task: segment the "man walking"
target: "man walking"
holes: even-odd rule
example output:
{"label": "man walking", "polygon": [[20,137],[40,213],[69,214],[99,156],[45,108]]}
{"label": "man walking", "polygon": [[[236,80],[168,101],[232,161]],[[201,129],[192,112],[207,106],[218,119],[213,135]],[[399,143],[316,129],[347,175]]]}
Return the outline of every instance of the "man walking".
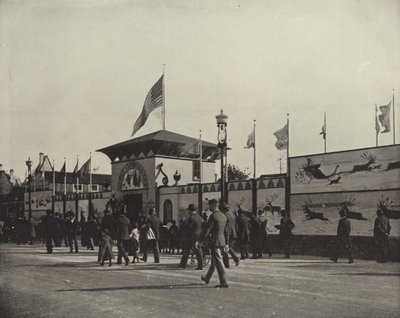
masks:
{"label": "man walking", "polygon": [[244,215],[242,210],[239,206],[238,213],[238,217],[236,218],[237,226],[238,231],[237,232],[240,249],[241,255],[241,259],[243,260],[249,257],[247,249],[247,245],[249,241],[250,235],[250,219],[245,215]]}
{"label": "man walking", "polygon": [[131,224],[129,219],[125,215],[124,207],[123,205],[118,208],[119,210],[119,214],[116,221],[117,231],[116,230],[117,245],[118,251],[117,264],[122,264],[122,256],[125,261],[125,265],[129,265],[129,259],[126,251],[129,251],[130,245],[130,240]]}
{"label": "man walking", "polygon": [[54,229],[54,222],[53,217],[50,211],[46,211],[46,216],[43,217],[42,221],[42,225],[43,237],[45,241],[46,245],[47,253],[49,254],[53,252],[52,237],[53,237]]}
{"label": "man walking", "polygon": [[378,208],[377,212],[377,216],[375,220],[374,227],[374,237],[376,245],[376,256],[377,262],[381,263],[385,263],[387,261],[387,257],[389,241],[389,235],[391,230],[391,226],[388,218],[384,214],[381,208]]}
{"label": "man walking", "polygon": [[196,248],[200,248],[200,245],[205,243],[204,242],[210,234],[210,238],[209,240],[210,244],[211,258],[211,264],[206,274],[201,276],[201,278],[207,285],[210,280],[216,267],[220,283],[220,284],[215,287],[222,288],[228,288],[228,284],[225,275],[225,269],[222,257],[222,252],[225,247],[226,252],[230,248],[226,246],[226,242],[229,241],[228,233],[226,225],[227,221],[226,216],[222,212],[217,209],[218,203],[217,199],[213,199],[208,201],[210,210],[212,213],[210,216],[204,231],[201,234],[199,242],[196,242]]}
{"label": "man walking", "polygon": [[68,218],[65,225],[66,233],[67,234],[68,244],[70,248],[70,253],[74,252],[73,251],[73,245],[75,249],[75,253],[78,253],[78,245],[76,237],[76,233],[78,228],[78,223],[76,219],[75,218],[74,212],[68,212]]}
{"label": "man walking", "polygon": [[281,210],[281,214],[282,216],[279,228],[280,229],[280,233],[279,233],[281,241],[285,255],[284,258],[290,258],[290,251],[292,240],[292,230],[295,226],[291,219],[290,220],[289,214],[285,210]]}
{"label": "man walking", "polygon": [[228,268],[230,267],[229,262],[229,256],[230,254],[237,267],[239,264],[239,259],[237,255],[235,253],[233,249],[233,245],[235,240],[237,239],[236,222],[234,214],[230,211],[229,212],[229,207],[228,203],[222,201],[221,208],[225,215],[227,219],[227,226],[229,233],[229,242],[227,242],[229,249],[228,253],[223,253],[223,258],[225,267]]}
{"label": "man walking", "polygon": [[350,263],[353,263],[353,260],[351,248],[351,243],[350,239],[351,227],[350,221],[347,218],[346,208],[341,208],[339,212],[340,218],[337,229],[337,237],[336,246],[333,257],[330,259],[336,263],[339,257],[340,252],[343,250],[346,254]]}
{"label": "man walking", "polygon": [[188,220],[188,230],[189,228],[188,235],[189,233],[188,242],[183,243],[183,253],[180,264],[180,267],[185,268],[187,264],[188,259],[191,249],[193,248],[197,261],[197,266],[196,270],[203,270],[203,258],[202,251],[201,247],[196,248],[195,244],[199,239],[201,234],[202,228],[203,220],[197,212],[194,204],[189,204],[188,209],[190,216]]}
{"label": "man walking", "polygon": [[160,221],[158,217],[154,214],[154,209],[150,207],[148,215],[149,213],[146,223],[150,229],[151,228],[153,235],[154,233],[154,239],[151,235],[149,240],[149,238],[147,238],[146,246],[142,260],[147,263],[147,255],[149,251],[149,249],[153,249],[154,255],[154,262],[156,263],[160,263],[159,250],[159,245],[158,243],[160,235]]}

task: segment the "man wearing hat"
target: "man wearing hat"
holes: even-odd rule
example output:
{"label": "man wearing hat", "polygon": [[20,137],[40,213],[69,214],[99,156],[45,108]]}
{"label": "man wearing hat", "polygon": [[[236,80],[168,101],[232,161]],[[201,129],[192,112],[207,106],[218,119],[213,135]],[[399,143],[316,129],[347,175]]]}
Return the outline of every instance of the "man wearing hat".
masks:
{"label": "man wearing hat", "polygon": [[206,274],[201,276],[201,279],[207,284],[208,284],[215,269],[217,269],[220,284],[215,287],[227,289],[228,285],[225,275],[225,269],[222,257],[223,250],[228,251],[229,247],[226,243],[229,241],[229,234],[227,230],[227,218],[222,212],[218,210],[218,202],[216,199],[208,200],[210,210],[212,213],[203,232],[202,232],[199,240],[196,244],[196,248],[199,248],[202,243],[203,245],[205,240],[210,234],[209,244],[210,242],[211,264]]}
{"label": "man wearing hat", "polygon": [[226,202],[222,202],[221,207],[221,209],[224,213],[227,219],[227,226],[229,233],[229,242],[227,242],[229,246],[229,250],[228,253],[223,253],[223,258],[225,267],[228,268],[230,267],[229,262],[229,253],[237,266],[239,265],[239,260],[238,256],[234,253],[233,248],[233,243],[235,239],[237,239],[236,221],[235,218],[234,214],[230,211],[229,210],[229,204]]}
{"label": "man wearing hat", "polygon": [[290,250],[292,238],[292,230],[295,226],[289,215],[285,210],[281,210],[281,214],[282,216],[279,228],[280,229],[280,233],[279,233],[281,241],[285,255],[284,258],[290,258]]}
{"label": "man wearing hat", "polygon": [[337,237],[336,246],[333,257],[330,259],[336,263],[339,257],[340,251],[343,250],[346,254],[350,263],[353,263],[353,260],[351,248],[351,243],[350,239],[351,227],[350,221],[347,219],[347,215],[346,208],[341,208],[339,211],[340,218],[337,229]]}
{"label": "man wearing hat", "polygon": [[236,219],[238,231],[237,231],[241,255],[241,259],[243,260],[249,257],[247,247],[248,241],[249,243],[250,233],[250,220],[243,212],[243,211],[239,205],[238,214],[238,215]]}
{"label": "man wearing hat", "polygon": [[384,214],[381,208],[378,206],[377,215],[374,224],[374,237],[376,245],[376,254],[377,262],[383,263],[387,261],[387,257],[389,242],[389,238],[391,227],[389,220]]}
{"label": "man wearing hat", "polygon": [[130,221],[125,215],[125,206],[121,205],[121,206],[117,208],[119,214],[116,220],[116,231],[117,245],[118,251],[117,264],[122,264],[122,257],[125,261],[125,265],[129,265],[129,259],[127,253],[129,251],[130,243],[130,233],[132,229]]}
{"label": "man wearing hat", "polygon": [[201,247],[196,249],[195,243],[199,240],[201,233],[202,228],[203,220],[200,216],[196,211],[196,208],[194,204],[189,204],[188,209],[190,216],[188,220],[189,236],[187,239],[184,239],[183,249],[183,253],[182,258],[180,263],[180,267],[185,268],[187,264],[188,259],[191,249],[194,248],[194,252],[196,256],[197,262],[197,266],[196,270],[203,270],[203,257]]}

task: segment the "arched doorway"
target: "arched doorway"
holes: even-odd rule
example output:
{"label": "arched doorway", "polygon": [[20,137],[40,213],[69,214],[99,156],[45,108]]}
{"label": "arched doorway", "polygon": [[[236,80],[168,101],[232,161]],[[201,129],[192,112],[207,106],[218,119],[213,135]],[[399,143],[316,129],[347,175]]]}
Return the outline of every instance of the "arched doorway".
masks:
{"label": "arched doorway", "polygon": [[168,199],[164,201],[163,208],[163,222],[166,223],[172,220],[172,218],[173,212],[172,214],[173,208],[171,200]]}

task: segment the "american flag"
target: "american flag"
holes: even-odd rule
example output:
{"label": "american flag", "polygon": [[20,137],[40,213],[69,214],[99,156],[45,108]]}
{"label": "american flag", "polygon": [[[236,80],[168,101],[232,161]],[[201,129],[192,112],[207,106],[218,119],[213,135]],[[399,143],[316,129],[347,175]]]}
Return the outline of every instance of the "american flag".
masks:
{"label": "american flag", "polygon": [[155,109],[159,107],[163,106],[164,99],[163,88],[163,79],[164,75],[162,75],[159,80],[155,83],[148,93],[146,97],[142,111],[140,115],[136,121],[133,126],[133,131],[131,137],[145,124],[150,113]]}

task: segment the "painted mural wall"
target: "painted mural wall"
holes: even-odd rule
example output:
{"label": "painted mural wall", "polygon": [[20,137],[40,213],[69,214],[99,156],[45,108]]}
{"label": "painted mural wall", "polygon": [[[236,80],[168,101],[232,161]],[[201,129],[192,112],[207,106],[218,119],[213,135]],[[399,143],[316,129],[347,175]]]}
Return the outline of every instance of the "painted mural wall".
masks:
{"label": "painted mural wall", "polygon": [[294,233],[298,234],[335,235],[339,218],[338,210],[346,206],[349,212],[347,217],[351,220],[352,230],[352,235],[367,236],[372,236],[375,217],[378,203],[386,206],[388,216],[392,227],[391,236],[400,236],[400,145],[380,147],[300,157],[290,158],[291,184],[291,216],[296,225]]}
{"label": "painted mural wall", "polygon": [[[267,229],[270,234],[279,233],[275,226],[280,224],[281,214],[281,210],[285,209],[285,191],[283,179],[277,179],[257,180],[257,208],[264,210],[264,217],[267,218]],[[188,205],[192,203],[198,205],[198,185],[187,185],[189,186],[170,187],[160,188],[160,193],[159,208],[161,221],[164,221],[164,205],[167,200],[172,204],[173,218],[179,221],[189,216],[187,210]],[[228,183],[228,201],[231,211],[237,211],[239,207],[248,212],[252,211],[252,186],[251,181],[243,181],[241,182],[232,182]],[[203,212],[206,212],[208,207],[206,199],[220,199],[220,193],[219,184],[207,184],[203,185],[203,191],[202,195],[203,205]]]}
{"label": "painted mural wall", "polygon": [[379,190],[396,189],[400,188],[400,145],[364,149],[351,151],[332,153],[290,158],[290,164],[291,194],[329,192],[346,191]]}

